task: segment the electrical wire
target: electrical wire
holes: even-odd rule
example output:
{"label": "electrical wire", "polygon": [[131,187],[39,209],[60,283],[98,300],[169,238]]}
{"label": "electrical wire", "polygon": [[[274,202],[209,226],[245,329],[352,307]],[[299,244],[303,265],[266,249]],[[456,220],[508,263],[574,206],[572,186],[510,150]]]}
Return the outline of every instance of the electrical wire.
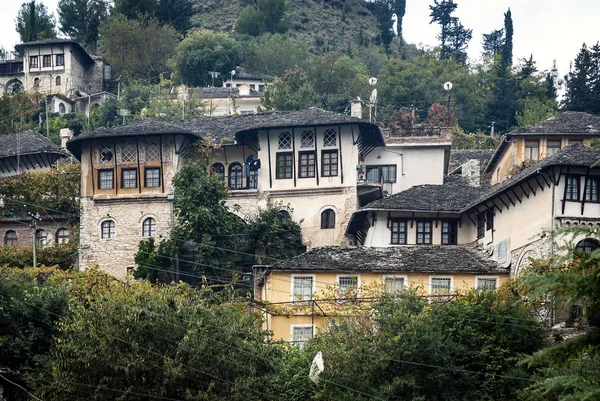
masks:
{"label": "electrical wire", "polygon": [[29,392],[27,389],[20,385],[10,380],[4,376],[0,373],[0,378],[4,379],[7,382],[19,388],[24,391],[27,395],[34,399],[38,401],[44,401]]}

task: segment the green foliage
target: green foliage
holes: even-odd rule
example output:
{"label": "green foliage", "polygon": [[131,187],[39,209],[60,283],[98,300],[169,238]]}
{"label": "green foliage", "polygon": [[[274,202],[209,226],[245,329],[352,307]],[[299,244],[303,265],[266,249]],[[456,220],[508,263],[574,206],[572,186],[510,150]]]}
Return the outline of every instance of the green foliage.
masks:
{"label": "green foliage", "polygon": [[430,15],[431,19],[430,23],[437,23],[441,26],[441,31],[437,38],[441,41],[440,59],[446,59],[451,58],[457,61],[466,62],[466,48],[472,37],[472,30],[464,28],[457,18],[452,16],[457,7],[453,0],[434,0],[434,5],[429,6],[431,12]]}
{"label": "green foliage", "polygon": [[13,133],[36,127],[38,122],[35,120],[41,109],[39,102],[40,98],[40,94],[33,94],[22,92],[18,92],[10,95],[5,95],[0,97],[0,134]]}
{"label": "green foliage", "polygon": [[471,133],[467,134],[460,132],[454,132],[452,140],[452,149],[475,149],[492,150],[496,149],[502,139],[501,136],[492,137],[488,135],[477,133]]}
{"label": "green foliage", "polygon": [[53,38],[56,37],[55,23],[55,19],[53,15],[48,13],[47,7],[42,3],[37,3],[33,0],[22,4],[15,20],[16,26],[16,30],[20,37],[21,43]]}
{"label": "green foliage", "polygon": [[179,36],[175,29],[168,25],[161,25],[158,20],[146,16],[140,19],[131,20],[122,15],[118,14],[109,18],[101,27],[100,32],[99,48],[100,52],[115,70],[115,74],[120,74],[124,82],[137,79],[147,80],[155,83],[159,81],[159,74],[170,71],[167,61],[174,55]]}
{"label": "green foliage", "polygon": [[171,121],[181,119],[200,118],[204,116],[206,104],[197,91],[192,91],[187,97],[185,101],[177,98],[176,96],[164,95],[159,95],[152,98],[151,99],[146,115],[151,118],[159,120]]}
{"label": "green foliage", "polygon": [[223,74],[227,74],[236,67],[240,59],[240,46],[236,41],[224,33],[213,32],[206,30],[200,30],[190,34],[177,46],[173,62],[175,77],[175,81],[192,86],[204,86],[212,83],[212,79],[208,71],[220,72]]}
{"label": "green foliage", "polygon": [[584,313],[583,318],[596,323],[594,327],[570,340],[542,350],[521,362],[532,371],[535,382],[522,392],[521,399],[529,401],[548,400],[595,400],[600,394],[600,379],[598,375],[600,364],[600,328],[597,324],[600,313],[600,247],[588,253],[580,250],[575,245],[584,238],[600,241],[600,231],[596,228],[572,227],[560,229],[552,236],[565,244],[548,260],[537,261],[519,280],[516,287],[521,293],[527,296],[530,302],[537,303],[553,300],[554,304],[563,304],[569,306],[575,304],[582,305]]}
{"label": "green foliage", "polygon": [[192,3],[188,0],[115,0],[114,7],[111,11],[111,14],[120,14],[131,20],[139,19],[140,16],[147,15],[157,19],[161,24],[170,25],[182,34],[191,26],[189,20],[193,12]]}
{"label": "green foliage", "polygon": [[286,5],[285,0],[256,0],[254,5],[250,5],[242,10],[237,20],[236,27],[236,31],[241,34],[245,34],[253,36],[258,36],[265,33],[285,33],[289,27],[287,20],[285,19]]}
{"label": "green foliage", "polygon": [[[46,247],[38,246],[36,252],[37,264],[43,266],[53,266],[63,270],[69,270],[73,268],[75,264],[76,256],[78,251],[76,238],[71,238],[68,244],[63,245],[45,246]],[[31,246],[25,247],[26,246],[7,247],[0,247],[0,266],[8,266],[16,268],[25,268],[33,266],[33,251]]]}
{"label": "green foliage", "polygon": [[309,56],[307,47],[297,39],[279,34],[265,34],[254,38],[245,45],[244,58],[243,65],[250,71],[259,75],[274,76],[282,76],[287,69],[295,67],[307,68]]}
{"label": "green foliage", "polygon": [[170,251],[168,242],[162,240],[158,245],[153,237],[140,241],[140,243],[134,261],[137,267],[133,273],[134,278],[138,279],[142,278],[154,282],[173,282],[175,278],[171,276],[169,271],[172,264]]}
{"label": "green foliage", "polygon": [[555,102],[550,102],[548,101],[544,102],[536,98],[524,98],[519,105],[520,111],[517,112],[516,119],[518,127],[523,127],[533,125],[538,123],[557,114],[557,111],[555,106]]}
{"label": "green foliage", "polygon": [[0,178],[0,192],[4,198],[2,208],[5,212],[13,209],[24,213],[28,212],[44,214],[52,214],[53,210],[78,216],[79,210],[80,165],[74,163],[46,171],[35,171],[24,173],[19,176]]}
{"label": "green foliage", "polygon": [[580,51],[575,59],[573,68],[565,78],[566,91],[564,101],[564,105],[567,110],[588,112],[598,114],[600,113],[600,102],[599,98],[600,92],[600,42],[589,48],[584,43]]}
{"label": "green foliage", "polygon": [[83,46],[91,50],[95,50],[99,35],[100,25],[107,17],[108,13],[108,4],[106,0],[60,0],[57,7],[61,32],[67,35],[72,39],[78,42]]}
{"label": "green foliage", "polygon": [[290,207],[282,204],[270,205],[265,209],[259,209],[258,213],[247,221],[248,245],[254,250],[257,264],[270,263],[274,260],[281,259],[287,259],[299,254],[303,244],[301,229],[300,225],[291,218],[293,211]]}
{"label": "green foliage", "polygon": [[502,376],[525,377],[513,367],[519,354],[539,349],[545,344],[545,336],[540,324],[536,322],[524,304],[502,293],[486,291],[469,293],[450,302],[428,305],[426,300],[412,292],[403,293],[401,297],[385,297],[373,307],[373,319],[368,317],[342,318],[333,324],[327,333],[322,333],[309,343],[308,352],[323,351],[325,366],[318,399],[362,400],[366,398],[349,391],[344,386],[383,399],[440,400],[513,400],[525,381]]}
{"label": "green foliage", "polygon": [[292,68],[287,70],[282,77],[275,78],[273,86],[266,88],[262,103],[267,109],[273,109],[282,111],[287,110],[303,110],[315,105],[317,95],[314,90],[305,71],[299,68]]}
{"label": "green foliage", "polygon": [[195,290],[184,284],[156,286],[143,282],[129,286],[113,285],[101,287],[85,298],[85,302],[73,302],[70,314],[63,318],[60,325],[61,340],[55,343],[55,349],[43,359],[43,373],[36,381],[37,394],[43,399],[96,400],[113,400],[122,396],[105,388],[117,389],[127,394],[127,400],[146,400],[150,397],[193,400],[260,400],[277,398],[277,391],[267,380],[275,372],[282,351],[265,340],[256,315],[248,315],[244,304],[227,302],[231,292],[223,291],[217,294],[207,290]]}

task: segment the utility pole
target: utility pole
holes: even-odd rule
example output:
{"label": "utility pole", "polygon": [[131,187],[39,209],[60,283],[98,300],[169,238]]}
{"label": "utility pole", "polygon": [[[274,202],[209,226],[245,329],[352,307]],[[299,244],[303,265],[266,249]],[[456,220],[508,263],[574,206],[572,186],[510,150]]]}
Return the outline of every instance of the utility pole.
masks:
{"label": "utility pole", "polygon": [[493,120],[491,123],[491,131],[490,133],[491,137],[494,137],[495,122]]}
{"label": "utility pole", "polygon": [[119,75],[119,77],[117,79],[117,100],[121,99],[120,98],[120,94],[121,80],[121,75]]}
{"label": "utility pole", "polygon": [[35,215],[28,211],[28,215],[32,218],[31,225],[30,225],[33,230],[33,267],[37,267],[37,246],[36,241],[37,225],[37,221],[41,219],[38,212]]}

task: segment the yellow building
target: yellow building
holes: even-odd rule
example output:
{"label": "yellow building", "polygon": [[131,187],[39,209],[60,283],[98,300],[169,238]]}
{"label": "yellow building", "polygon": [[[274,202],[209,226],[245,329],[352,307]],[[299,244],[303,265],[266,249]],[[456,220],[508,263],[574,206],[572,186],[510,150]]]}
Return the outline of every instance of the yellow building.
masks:
{"label": "yellow building", "polygon": [[354,307],[370,300],[382,291],[399,292],[409,288],[415,288],[424,294],[443,295],[474,288],[485,289],[495,289],[509,279],[509,270],[488,259],[486,255],[471,246],[452,246],[431,245],[384,248],[342,247],[338,246],[315,248],[304,254],[269,266],[254,266],[255,288],[255,300],[265,308],[265,329],[273,331],[273,339],[301,344],[321,330],[325,330],[331,317],[351,314]]}
{"label": "yellow building", "polygon": [[550,118],[534,125],[517,129],[507,134],[503,139],[486,168],[484,173],[491,175],[491,183],[496,184],[504,181],[514,175],[517,166],[532,164],[557,152],[569,144],[585,142],[593,138],[600,138],[600,117],[587,113],[569,111]]}

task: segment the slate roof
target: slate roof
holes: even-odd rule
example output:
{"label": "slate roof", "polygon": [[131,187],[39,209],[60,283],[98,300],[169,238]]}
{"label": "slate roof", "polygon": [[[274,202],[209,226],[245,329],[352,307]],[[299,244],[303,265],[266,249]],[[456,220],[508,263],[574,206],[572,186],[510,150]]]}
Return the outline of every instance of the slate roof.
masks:
{"label": "slate roof", "polygon": [[588,113],[582,112],[567,111],[547,119],[537,124],[531,126],[520,128],[510,132],[511,135],[532,135],[571,134],[575,134],[596,135],[600,136],[600,117]]}
{"label": "slate roof", "polygon": [[544,136],[572,136],[576,138],[600,137],[600,117],[588,113],[582,112],[567,111],[545,120],[537,124],[530,126],[516,129],[505,135],[502,141],[494,153],[486,168],[485,173],[490,172],[497,162],[501,158],[509,144],[512,136],[523,136],[527,137]]}
{"label": "slate roof", "polygon": [[66,156],[69,154],[63,150],[57,145],[36,131],[28,130],[23,132],[0,135],[0,158],[13,157],[18,154],[23,155],[42,153],[48,153]]}
{"label": "slate roof", "polygon": [[382,199],[377,200],[368,204],[359,210],[360,212],[371,210],[423,211],[446,212],[459,212],[464,206],[477,199],[484,193],[484,189],[467,185],[464,180],[452,180],[446,184],[440,185],[423,185],[412,187],[406,190]]}
{"label": "slate roof", "polygon": [[526,168],[517,174],[506,180],[500,183],[487,188],[486,192],[477,200],[472,202],[462,210],[466,210],[498,194],[522,181],[531,177],[537,174],[542,170],[546,169],[553,166],[577,166],[590,167],[600,161],[600,151],[596,151],[576,143],[563,148],[558,152],[541,160],[532,166]]}
{"label": "slate roof", "polygon": [[166,134],[180,134],[184,135],[197,136],[192,132],[176,125],[150,119],[143,119],[132,123],[109,128],[101,127],[91,132],[82,134],[72,139],[67,143],[67,147],[70,152],[77,156],[81,154],[81,143],[85,140],[92,139],[122,137],[143,136]]}
{"label": "slate roof", "polygon": [[333,246],[314,248],[305,253],[284,261],[280,261],[270,266],[271,270],[305,271],[371,272],[410,272],[446,274],[451,273],[493,273],[500,274],[509,272],[508,268],[503,268],[491,260],[482,252],[471,246],[455,246],[426,245],[422,246],[401,246],[385,248],[359,247],[345,247]]}
{"label": "slate roof", "polygon": [[[15,51],[22,51],[26,47],[53,44],[69,44],[73,45],[74,49],[82,56],[87,64],[94,64],[93,58],[83,48],[78,42],[68,39],[54,38],[42,40],[35,41],[22,43],[15,45]],[[41,60],[40,63],[41,66]]]}

